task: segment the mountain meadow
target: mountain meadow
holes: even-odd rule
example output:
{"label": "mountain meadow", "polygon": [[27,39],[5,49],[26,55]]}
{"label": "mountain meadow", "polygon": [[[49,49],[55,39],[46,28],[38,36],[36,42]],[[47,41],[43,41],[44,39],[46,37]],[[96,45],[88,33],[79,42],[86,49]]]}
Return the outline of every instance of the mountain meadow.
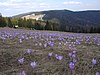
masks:
{"label": "mountain meadow", "polygon": [[0,14],[0,75],[100,75],[100,11],[98,10],[80,11],[60,10],[49,10],[51,11],[46,11],[34,12],[24,13],[10,17],[4,17]]}

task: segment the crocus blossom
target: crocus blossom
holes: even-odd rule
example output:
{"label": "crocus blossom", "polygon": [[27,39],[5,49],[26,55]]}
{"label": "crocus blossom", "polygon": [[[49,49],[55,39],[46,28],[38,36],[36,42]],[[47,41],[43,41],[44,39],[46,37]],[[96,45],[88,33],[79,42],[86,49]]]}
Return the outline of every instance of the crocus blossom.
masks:
{"label": "crocus blossom", "polygon": [[18,75],[26,75],[25,71],[24,70]]}
{"label": "crocus blossom", "polygon": [[68,56],[71,57],[72,55],[72,53],[68,53]]}
{"label": "crocus blossom", "polygon": [[73,52],[75,55],[76,51],[76,50],[74,50]]}
{"label": "crocus blossom", "polygon": [[17,61],[21,64],[25,63],[24,62],[24,58],[22,58]]}
{"label": "crocus blossom", "polygon": [[50,57],[51,57],[53,53],[51,52],[47,55]]}
{"label": "crocus blossom", "polygon": [[32,51],[31,49],[27,49],[27,51],[25,51],[29,54],[33,52]]}
{"label": "crocus blossom", "polygon": [[95,61],[97,60],[93,58],[92,60],[92,64],[94,65],[98,62]]}
{"label": "crocus blossom", "polygon": [[58,56],[58,60],[62,60],[63,58],[63,56]]}
{"label": "crocus blossom", "polygon": [[22,39],[19,39],[19,42],[22,43]]}
{"label": "crocus blossom", "polygon": [[74,62],[70,62],[69,65],[70,70],[74,70],[75,66]]}
{"label": "crocus blossom", "polygon": [[37,64],[34,60],[34,62],[31,62],[30,65],[33,69],[34,68],[38,65]]}
{"label": "crocus blossom", "polygon": [[96,72],[96,75],[100,75],[100,72]]}
{"label": "crocus blossom", "polygon": [[48,47],[47,46],[47,44],[44,44],[44,48]]}

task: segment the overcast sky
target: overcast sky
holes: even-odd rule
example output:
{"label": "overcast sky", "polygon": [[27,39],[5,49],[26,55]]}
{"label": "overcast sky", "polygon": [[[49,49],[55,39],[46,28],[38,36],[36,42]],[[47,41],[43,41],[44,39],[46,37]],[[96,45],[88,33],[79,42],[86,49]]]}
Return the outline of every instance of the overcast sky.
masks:
{"label": "overcast sky", "polygon": [[76,11],[93,10],[100,10],[100,0],[0,0],[0,14],[1,12],[3,16],[11,16],[19,14],[33,11],[37,11],[50,10],[56,10],[54,9],[59,10],[65,9],[69,10]]}

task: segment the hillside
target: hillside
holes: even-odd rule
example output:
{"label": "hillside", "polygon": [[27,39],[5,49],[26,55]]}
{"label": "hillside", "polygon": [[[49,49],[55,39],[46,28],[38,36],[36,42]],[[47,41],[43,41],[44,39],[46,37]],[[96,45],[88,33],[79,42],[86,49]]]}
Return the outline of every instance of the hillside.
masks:
{"label": "hillside", "polygon": [[14,16],[12,17],[23,17],[29,15],[31,15],[35,13],[35,14],[39,13],[40,14],[44,14],[46,15],[42,18],[45,20],[48,20],[57,19],[61,24],[71,26],[78,25],[87,26],[85,25],[94,26],[100,26],[100,20],[99,22],[100,18],[100,11],[99,10],[97,11],[98,10],[90,11],[76,11],[76,12],[68,10],[52,10],[48,11],[34,12],[26,13]]}
{"label": "hillside", "polygon": [[30,14],[32,15],[27,15],[22,17],[22,18],[31,19],[40,20],[44,20],[42,19],[45,15],[46,14],[41,14],[35,15],[37,14]]}

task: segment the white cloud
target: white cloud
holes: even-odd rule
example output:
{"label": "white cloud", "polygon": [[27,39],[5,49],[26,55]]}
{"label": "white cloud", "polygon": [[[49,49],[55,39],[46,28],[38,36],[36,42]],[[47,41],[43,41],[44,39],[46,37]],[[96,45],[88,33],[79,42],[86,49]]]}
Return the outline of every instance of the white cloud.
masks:
{"label": "white cloud", "polygon": [[63,2],[63,4],[81,4],[81,2],[75,1],[65,1],[67,2]]}
{"label": "white cloud", "polygon": [[0,2],[0,7],[4,7],[2,8],[6,9],[4,8],[9,9],[7,8],[12,9],[21,9],[34,8],[40,8],[38,7],[43,8],[49,8],[50,7],[49,4],[45,3],[39,3],[34,1],[28,0],[8,0],[5,2]]}
{"label": "white cloud", "polygon": [[49,7],[49,4],[45,3],[40,3],[39,6],[42,7]]}
{"label": "white cloud", "polygon": [[10,5],[8,3],[4,2],[0,2],[0,6],[5,6]]}
{"label": "white cloud", "polygon": [[[9,8],[13,9],[12,8],[18,9],[18,8],[22,9],[20,8],[27,8],[25,7],[29,8],[33,6],[37,5],[37,3],[29,2],[31,1],[27,2],[24,2],[24,0],[9,0],[11,1],[1,2],[0,3],[0,7],[5,7],[11,9]],[[27,0],[27,1],[28,1],[29,0]]]}
{"label": "white cloud", "polygon": [[8,2],[13,2],[11,3],[16,2],[27,2],[32,0],[8,0]]}

